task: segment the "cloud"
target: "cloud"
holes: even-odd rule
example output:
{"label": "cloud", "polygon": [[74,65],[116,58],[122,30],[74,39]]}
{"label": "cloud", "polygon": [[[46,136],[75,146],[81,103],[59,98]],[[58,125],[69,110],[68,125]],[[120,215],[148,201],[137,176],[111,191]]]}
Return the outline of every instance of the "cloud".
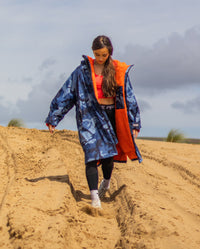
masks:
{"label": "cloud", "polygon": [[145,112],[151,109],[151,106],[147,101],[140,99],[138,101],[139,108],[141,112]]}
{"label": "cloud", "polygon": [[66,78],[65,74],[61,74],[57,76],[53,71],[47,71],[40,83],[32,88],[32,91],[30,92],[27,100],[19,100],[17,103],[17,107],[19,111],[18,114],[19,118],[21,118],[26,122],[24,123],[33,122],[40,122],[44,123],[44,121],[49,111],[49,109],[50,103],[52,99],[63,84],[66,79]]}
{"label": "cloud", "polygon": [[48,68],[56,63],[56,60],[53,58],[49,58],[45,59],[39,67],[39,70],[42,71],[48,69]]}
{"label": "cloud", "polygon": [[4,106],[2,103],[3,99],[1,95],[0,97],[0,114],[1,112],[0,119],[0,125],[5,125],[9,123],[7,122],[9,122],[12,117],[13,119],[14,112],[8,107],[10,106]]}
{"label": "cloud", "polygon": [[120,59],[128,61],[126,62],[135,64],[135,71],[133,75],[135,81],[140,89],[148,94],[156,93],[179,88],[184,86],[191,85],[200,85],[200,72],[199,68],[200,62],[200,27],[195,27],[186,31],[184,35],[176,33],[171,34],[168,39],[163,39],[154,44],[154,46],[150,48],[138,45],[131,45],[127,46],[123,54],[120,55]]}
{"label": "cloud", "polygon": [[[200,47],[200,29],[194,28],[187,31],[182,36],[178,34],[173,34],[167,39],[160,40],[153,47],[149,48],[145,46],[135,46],[131,45],[127,47],[125,51],[121,56],[121,60],[127,61],[127,63],[131,63],[134,57],[135,69],[131,75],[132,81],[136,90],[136,98],[139,94],[140,100],[138,102],[141,112],[152,111],[153,107],[149,100],[144,99],[145,94],[152,96],[152,93],[162,93],[166,90],[171,90],[184,89],[184,86],[195,85],[200,84],[200,72],[198,66],[198,62],[200,59],[200,54],[196,52]],[[64,74],[60,71],[56,76],[57,69],[58,69],[56,61],[53,57],[48,57],[39,67],[40,83],[34,86],[30,92],[27,100],[21,100],[17,102],[20,118],[24,119],[25,122],[43,122],[48,113],[50,102],[69,75],[68,72]],[[184,110],[185,106],[193,111],[197,110],[196,104],[198,103],[198,99],[188,102],[187,105],[180,102],[174,102],[172,107],[180,110]],[[69,119],[74,115],[74,111],[69,113],[67,119]]]}
{"label": "cloud", "polygon": [[23,77],[22,82],[28,83],[32,83],[33,81],[34,80],[30,77]]}
{"label": "cloud", "polygon": [[200,96],[199,96],[195,98],[187,101],[185,102],[175,101],[177,102],[172,103],[172,105],[171,106],[176,109],[180,110],[185,113],[190,114],[195,114],[199,113],[200,107]]}

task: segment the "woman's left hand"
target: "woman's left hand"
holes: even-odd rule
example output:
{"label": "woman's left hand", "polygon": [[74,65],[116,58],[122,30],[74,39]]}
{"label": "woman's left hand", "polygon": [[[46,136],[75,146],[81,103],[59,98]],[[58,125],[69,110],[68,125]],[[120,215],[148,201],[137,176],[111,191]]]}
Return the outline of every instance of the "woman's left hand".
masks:
{"label": "woman's left hand", "polygon": [[135,129],[134,128],[133,133],[134,138],[137,138],[139,131]]}
{"label": "woman's left hand", "polygon": [[55,126],[53,126],[50,124],[46,124],[48,127],[49,128],[49,132],[53,134],[54,130],[55,130]]}

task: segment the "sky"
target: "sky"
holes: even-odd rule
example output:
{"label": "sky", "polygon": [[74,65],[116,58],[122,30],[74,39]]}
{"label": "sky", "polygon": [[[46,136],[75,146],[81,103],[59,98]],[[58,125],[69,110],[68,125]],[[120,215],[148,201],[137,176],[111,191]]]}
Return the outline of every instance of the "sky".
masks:
{"label": "sky", "polygon": [[[113,58],[134,65],[130,73],[131,80],[141,114],[142,129],[139,136],[166,137],[170,129],[177,129],[184,133],[187,138],[200,138],[200,2],[199,0],[105,0],[98,1],[92,0],[6,0],[0,0],[0,115],[0,125],[6,126],[12,118],[19,118],[23,120],[27,128],[46,129],[44,122],[48,114],[51,101],[75,68],[79,65],[83,55],[93,56],[91,48],[93,39],[99,35],[107,35],[111,39],[114,49]],[[58,125],[57,129],[64,129],[77,130],[74,107]]]}

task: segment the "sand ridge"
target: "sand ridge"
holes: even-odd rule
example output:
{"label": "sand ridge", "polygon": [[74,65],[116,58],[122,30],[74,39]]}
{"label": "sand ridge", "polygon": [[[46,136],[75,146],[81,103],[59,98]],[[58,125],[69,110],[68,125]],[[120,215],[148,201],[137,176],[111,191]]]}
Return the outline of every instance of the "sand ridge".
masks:
{"label": "sand ridge", "polygon": [[[90,197],[85,176],[84,156],[78,140],[77,132],[65,130],[57,131],[52,135],[45,130],[0,127],[0,234],[0,248],[7,249],[13,248],[17,249],[42,248],[54,249],[105,248],[110,249],[114,248],[183,249],[200,249],[200,145],[182,144],[136,140],[144,159],[142,164],[130,161],[126,164],[115,164],[110,190],[102,202],[102,211],[90,207]],[[103,177],[99,171],[99,181]]]}

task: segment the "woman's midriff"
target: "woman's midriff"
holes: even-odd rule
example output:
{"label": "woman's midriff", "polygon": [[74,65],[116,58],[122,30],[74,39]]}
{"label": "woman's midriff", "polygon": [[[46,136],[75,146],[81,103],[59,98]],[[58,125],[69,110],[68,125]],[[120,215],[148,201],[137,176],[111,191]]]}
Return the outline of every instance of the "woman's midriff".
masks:
{"label": "woman's midriff", "polygon": [[114,104],[114,98],[99,98],[98,101],[100,105],[109,105]]}

